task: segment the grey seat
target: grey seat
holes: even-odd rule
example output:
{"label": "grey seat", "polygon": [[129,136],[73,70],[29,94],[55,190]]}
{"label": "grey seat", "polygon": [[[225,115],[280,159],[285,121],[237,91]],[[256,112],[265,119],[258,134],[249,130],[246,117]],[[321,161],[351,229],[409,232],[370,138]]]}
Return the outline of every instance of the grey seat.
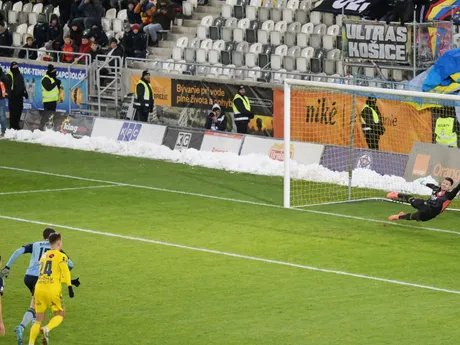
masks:
{"label": "grey seat", "polygon": [[213,23],[214,24],[209,27],[209,38],[213,40],[213,41],[222,39],[221,38],[221,29],[224,23],[224,19],[221,17],[216,17],[218,18],[214,19]]}
{"label": "grey seat", "polygon": [[227,41],[226,44],[225,49],[223,49],[220,53],[220,60],[223,65],[228,65],[232,64],[232,54],[235,48],[235,43],[231,41]]}
{"label": "grey seat", "polygon": [[253,20],[252,22],[251,20],[250,26],[247,30],[246,28],[246,41],[251,44],[253,43],[257,43],[257,33],[260,25],[259,21],[255,20]]}

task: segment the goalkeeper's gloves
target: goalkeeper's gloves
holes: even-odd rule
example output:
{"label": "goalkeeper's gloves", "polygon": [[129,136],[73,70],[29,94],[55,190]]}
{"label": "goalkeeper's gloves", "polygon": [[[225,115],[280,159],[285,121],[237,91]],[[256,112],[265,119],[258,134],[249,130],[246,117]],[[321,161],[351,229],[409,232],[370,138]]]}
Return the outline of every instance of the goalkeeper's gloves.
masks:
{"label": "goalkeeper's gloves", "polygon": [[10,268],[11,267],[5,266],[0,273],[0,278],[4,278],[3,277],[7,278],[9,274]]}
{"label": "goalkeeper's gloves", "polygon": [[79,287],[81,283],[80,284],[79,278],[78,278],[71,280],[71,284],[76,287]]}
{"label": "goalkeeper's gloves", "polygon": [[71,286],[68,287],[69,296],[70,298],[74,298],[74,294],[73,287]]}

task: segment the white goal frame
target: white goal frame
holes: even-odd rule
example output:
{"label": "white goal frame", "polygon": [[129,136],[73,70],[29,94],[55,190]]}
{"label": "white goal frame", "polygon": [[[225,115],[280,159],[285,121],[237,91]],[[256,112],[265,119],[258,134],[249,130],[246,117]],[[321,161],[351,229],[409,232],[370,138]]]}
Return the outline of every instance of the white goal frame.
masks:
{"label": "white goal frame", "polygon": [[[315,88],[320,88],[339,91],[344,90],[359,93],[359,92],[379,95],[390,95],[398,97],[419,98],[425,99],[427,98],[442,101],[454,102],[460,104],[460,96],[444,94],[405,90],[395,89],[388,89],[335,83],[331,83],[293,79],[285,79],[284,82],[284,169],[284,208],[291,208],[291,161],[290,156],[291,134],[291,90],[293,86],[298,86],[306,88],[310,87]],[[354,200],[351,199],[352,185],[351,186],[352,176],[351,172],[349,173],[348,196],[348,200],[333,203],[356,202],[366,200],[371,200],[394,201],[384,198],[373,198]],[[353,94],[353,104],[354,106],[356,96]],[[352,111],[355,112],[355,107],[352,105]],[[356,114],[353,114],[353,119],[356,119]],[[352,132],[350,135],[353,136]]]}

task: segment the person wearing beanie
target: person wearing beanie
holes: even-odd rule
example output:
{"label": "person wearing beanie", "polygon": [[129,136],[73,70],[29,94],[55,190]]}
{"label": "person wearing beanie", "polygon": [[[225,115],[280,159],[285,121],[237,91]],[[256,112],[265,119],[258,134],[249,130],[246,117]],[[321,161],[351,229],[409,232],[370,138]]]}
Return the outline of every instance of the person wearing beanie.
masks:
{"label": "person wearing beanie", "polygon": [[78,51],[82,42],[83,31],[82,30],[80,26],[76,23],[72,23],[71,29],[70,32],[70,37],[74,46],[75,46],[77,52]]}
{"label": "person wearing beanie", "polygon": [[136,86],[135,93],[134,106],[136,109],[135,120],[145,122],[147,122],[149,113],[153,112],[154,102],[154,97],[152,89],[150,85],[150,74],[147,69],[142,72],[142,76]]}
{"label": "person wearing beanie", "polygon": [[21,115],[23,111],[23,106],[24,98],[28,99],[29,97],[26,88],[23,76],[20,71],[18,63],[14,61],[10,66],[10,71],[6,74],[5,80],[6,92],[8,96],[8,106],[10,117],[10,129],[20,130],[20,121]]}
{"label": "person wearing beanie", "polygon": [[250,102],[248,98],[245,94],[245,90],[244,86],[240,86],[236,95],[234,96],[232,104],[232,108],[234,115],[234,119],[237,129],[237,133],[247,134],[249,121],[254,118],[254,114],[251,110]]}
{"label": "person wearing beanie", "polygon": [[42,13],[38,15],[38,16],[36,25],[34,26],[33,35],[36,44],[39,48],[43,47],[48,40],[48,24],[46,18],[46,14]]}
{"label": "person wearing beanie", "polygon": [[140,31],[140,25],[134,24],[131,31],[126,39],[127,47],[126,55],[129,57],[140,58],[146,58],[147,54],[147,37],[144,32]]}
{"label": "person wearing beanie", "polygon": [[142,21],[141,16],[139,12],[137,13],[134,12],[135,6],[137,5],[135,0],[131,0],[128,4],[127,16],[129,25],[130,24],[142,24]]}
{"label": "person wearing beanie", "polygon": [[47,36],[47,40],[48,42],[52,42],[56,40],[58,40],[62,41],[63,37],[63,28],[61,24],[60,25],[58,17],[54,12],[51,16],[50,24],[48,25]]}
{"label": "person wearing beanie", "polygon": [[33,36],[29,34],[26,38],[26,44],[22,47],[25,48],[21,50],[18,55],[18,58],[23,59],[36,60],[38,56],[38,52],[33,50],[27,50],[30,49],[37,49],[39,48],[35,42],[34,41]]}
{"label": "person wearing beanie", "polygon": [[212,110],[209,114],[206,121],[205,128],[206,129],[221,131],[226,131],[227,125],[227,120],[225,114],[222,113],[221,108],[218,104],[214,104],[212,108]]}
{"label": "person wearing beanie", "polygon": [[159,0],[157,3],[156,10],[152,17],[152,20],[150,24],[144,26],[144,32],[150,36],[150,38],[154,45],[158,44],[157,32],[164,30],[170,30],[171,21],[173,21],[175,17],[175,13],[174,11],[172,2],[169,0]]}
{"label": "person wearing beanie", "polygon": [[60,95],[61,81],[57,79],[57,73],[55,67],[51,64],[49,64],[46,73],[43,77],[41,81],[42,94],[42,98],[44,110],[52,111],[56,111],[57,105]]}

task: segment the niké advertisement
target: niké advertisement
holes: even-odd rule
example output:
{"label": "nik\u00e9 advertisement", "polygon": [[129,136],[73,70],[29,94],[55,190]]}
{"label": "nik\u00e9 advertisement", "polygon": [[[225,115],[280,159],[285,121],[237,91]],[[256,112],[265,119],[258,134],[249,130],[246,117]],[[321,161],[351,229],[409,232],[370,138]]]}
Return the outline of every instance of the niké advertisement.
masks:
{"label": "nik\u00e9 advertisement", "polygon": [[[80,83],[69,95],[69,83],[71,88],[74,87],[79,81],[86,77],[86,71],[82,69],[71,69],[70,75],[67,68],[63,68],[57,67],[57,77],[61,82],[62,89],[61,92],[61,98],[62,102],[57,105],[58,110],[69,112],[69,102],[72,109],[83,108],[82,102],[86,101],[87,87],[86,82]],[[36,110],[43,109],[42,96],[41,80],[46,72],[47,66],[27,64],[20,63],[19,68],[24,78],[25,86],[30,98],[24,100],[24,110]],[[0,64],[5,74],[9,71],[10,66],[10,62],[0,62]]]}

